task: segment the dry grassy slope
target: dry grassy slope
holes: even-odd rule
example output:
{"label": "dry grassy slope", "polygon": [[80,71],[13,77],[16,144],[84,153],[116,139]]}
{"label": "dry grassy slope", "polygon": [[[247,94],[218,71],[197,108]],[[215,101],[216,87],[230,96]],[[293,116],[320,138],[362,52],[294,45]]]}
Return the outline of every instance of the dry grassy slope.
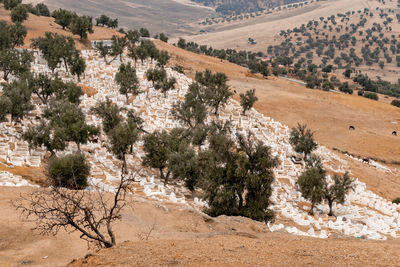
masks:
{"label": "dry grassy slope", "polygon": [[[328,40],[332,40],[332,36],[338,37],[347,33],[358,40],[357,41],[356,45],[340,50],[336,49],[335,57],[340,55],[342,53],[350,54],[350,49],[355,49],[355,54],[362,58],[362,48],[366,46],[367,42],[363,43],[362,41],[366,36],[365,32],[378,24],[383,28],[381,32],[373,32],[372,36],[376,37],[378,41],[385,38],[392,39],[392,36],[399,36],[400,32],[400,25],[397,21],[396,17],[396,13],[392,14],[387,11],[389,9],[397,9],[397,2],[388,2],[384,5],[380,3],[379,7],[382,8],[378,11],[373,9],[371,11],[374,16],[364,15],[364,19],[368,19],[363,27],[359,28],[355,34],[351,35],[350,30],[346,32],[346,26],[350,29],[352,24],[356,25],[360,23],[360,14],[356,13],[350,16],[349,21],[341,22],[341,17],[336,17],[336,25],[332,25],[329,21],[327,29],[323,28],[324,23],[320,23],[317,28],[320,34],[316,34],[313,30],[308,30],[306,34],[311,34],[311,36],[314,40],[317,38],[324,39],[322,33],[329,37]],[[364,60],[358,68],[353,64],[352,66],[363,73],[374,79],[378,76],[385,80],[389,81],[393,83],[397,83],[400,71],[396,63],[396,56],[390,52],[390,44],[385,46],[393,60],[391,63],[387,63],[382,50],[380,54],[380,61],[385,62],[384,69],[380,68],[378,63],[375,63],[371,66],[367,66]],[[288,37],[280,36],[276,38],[275,45],[279,45],[289,38],[295,45],[298,52],[300,48],[295,42],[298,38],[302,38],[302,41],[306,42],[308,37],[292,32]],[[386,21],[386,17],[382,18],[378,15],[382,9],[389,13],[389,18],[393,18],[393,22],[390,25],[391,30],[387,31],[384,25],[384,21]],[[314,52],[313,63],[318,65],[322,63],[321,59],[325,56],[318,57],[315,49],[311,49],[310,51]],[[334,30],[330,33],[329,26],[334,27],[332,28],[342,27],[340,34]],[[369,45],[369,50],[374,51],[378,46],[375,42],[371,45]],[[339,69],[335,71],[336,74],[343,73],[344,69]],[[337,67],[333,60],[329,60],[327,64],[332,64]],[[295,59],[296,60],[305,56],[305,52]],[[358,34],[359,31],[363,32],[363,35]],[[298,27],[302,26],[300,22],[297,26]],[[343,65],[347,64],[343,61],[341,61]],[[378,36],[382,33],[383,37]],[[332,15],[336,15],[336,13],[332,13]],[[307,45],[303,44],[304,48]],[[289,56],[293,55],[291,52]]]}
{"label": "dry grassy slope", "polygon": [[[28,18],[23,24],[27,29],[28,33],[25,42],[24,48],[29,48],[31,43],[31,39],[39,37],[44,36],[45,32],[52,32],[68,36],[72,36],[75,41],[76,45],[78,49],[86,49],[91,48],[90,40],[104,40],[111,39],[112,35],[119,34],[114,30],[106,28],[100,27],[94,27],[94,33],[88,35],[88,40],[81,42],[78,35],[72,35],[71,31],[64,30],[59,25],[54,22],[54,18],[44,17],[39,17],[30,13]],[[1,6],[0,9],[0,20],[4,20],[11,23],[10,16],[10,12],[6,10]]]}
{"label": "dry grassy slope", "polygon": [[[252,88],[256,88],[259,100],[254,107],[264,114],[273,118],[291,127],[295,126],[299,123],[305,123],[316,132],[316,138],[318,142],[331,149],[335,147],[363,157],[375,157],[391,161],[400,161],[400,139],[391,135],[393,130],[400,131],[400,110],[386,103],[373,101],[362,97],[345,95],[340,93],[330,93],[318,90],[312,90],[298,84],[274,77],[266,79],[251,74],[244,68],[228,62],[202,55],[198,55],[161,42],[157,40],[155,42],[159,49],[167,50],[172,56],[170,64],[183,66],[191,77],[197,71],[203,71],[208,68],[214,71],[226,73],[230,79],[229,84],[239,93],[234,96],[238,100],[238,94]],[[363,181],[370,185],[372,190],[385,197],[391,199],[400,194],[400,178],[395,175],[388,175],[360,164],[354,164],[353,173]],[[349,124],[356,126],[356,131],[348,131]]]}
{"label": "dry grassy slope", "polygon": [[[250,22],[244,21],[228,24],[213,25],[204,29],[211,32],[203,34],[184,36],[185,39],[196,42],[200,44],[209,45],[217,49],[228,48],[233,48],[239,50],[261,51],[266,52],[267,46],[275,43],[281,30],[291,29],[309,21],[313,19],[317,19],[339,13],[367,8],[374,9],[379,3],[375,0],[331,0],[327,1],[321,1],[307,7],[281,11],[277,12],[255,19]],[[257,45],[249,45],[248,40],[249,36],[253,38],[257,41]]]}

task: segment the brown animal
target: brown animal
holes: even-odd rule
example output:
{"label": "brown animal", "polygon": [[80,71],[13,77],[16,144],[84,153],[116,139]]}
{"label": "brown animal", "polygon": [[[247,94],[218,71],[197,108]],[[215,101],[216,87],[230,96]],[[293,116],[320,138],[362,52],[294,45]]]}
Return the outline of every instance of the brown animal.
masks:
{"label": "brown animal", "polygon": [[392,134],[393,136],[397,136],[397,132],[395,131],[393,131]]}
{"label": "brown animal", "polygon": [[355,127],[353,126],[349,126],[349,130],[355,130]]}

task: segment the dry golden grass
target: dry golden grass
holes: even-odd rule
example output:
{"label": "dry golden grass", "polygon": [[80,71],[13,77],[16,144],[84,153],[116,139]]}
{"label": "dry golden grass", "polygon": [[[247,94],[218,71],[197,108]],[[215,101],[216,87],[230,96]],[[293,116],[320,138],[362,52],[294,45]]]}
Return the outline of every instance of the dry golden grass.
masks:
{"label": "dry golden grass", "polygon": [[[72,36],[78,49],[91,49],[91,40],[106,40],[111,39],[112,36],[119,33],[114,30],[102,27],[98,27],[94,26],[94,33],[88,35],[88,39],[83,41],[80,40],[79,36],[73,34],[69,31],[61,29],[63,28],[54,22],[54,18],[46,17],[39,17],[30,13],[28,18],[23,24],[27,29],[28,33],[23,48],[29,48],[31,44],[31,39],[40,37],[45,35],[45,32],[51,32],[60,34],[68,36]],[[0,10],[0,19],[11,23],[10,16],[10,12],[1,7]]]}
{"label": "dry golden grass", "polygon": [[91,97],[97,94],[98,92],[95,88],[91,87],[81,84],[78,85],[81,87],[81,88],[84,94],[85,94],[89,97]]}

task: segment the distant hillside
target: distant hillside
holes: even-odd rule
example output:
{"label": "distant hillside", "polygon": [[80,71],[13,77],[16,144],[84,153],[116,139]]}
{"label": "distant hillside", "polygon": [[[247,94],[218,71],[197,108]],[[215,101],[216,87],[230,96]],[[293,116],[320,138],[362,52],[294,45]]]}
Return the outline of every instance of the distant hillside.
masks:
{"label": "distant hillside", "polygon": [[[131,29],[144,27],[150,30],[154,34],[162,32],[172,36],[179,36],[185,34],[192,34],[198,32],[197,25],[192,23],[207,17],[212,17],[216,15],[214,10],[194,3],[187,3],[183,1],[167,0],[122,0],[118,1],[102,0],[98,0],[94,1],[90,0],[42,0],[52,10],[60,8],[71,10],[80,14],[93,16],[95,18],[103,14],[113,18],[118,18],[119,26],[126,27]],[[25,3],[31,3],[39,0],[24,0]]]}
{"label": "distant hillside", "polygon": [[304,2],[304,0],[192,0],[193,2],[200,3],[206,6],[216,8],[216,11],[225,15],[246,13],[260,11],[269,8],[280,7],[278,6],[284,5],[291,4],[299,2]]}
{"label": "distant hillside", "polygon": [[[95,40],[111,39],[112,35],[119,34],[117,31],[107,28],[94,26],[93,28],[94,32],[88,35],[88,39],[84,41],[79,40],[79,36],[73,34],[69,31],[61,29],[63,28],[54,22],[54,18],[41,16],[42,17],[37,16],[33,14],[29,14],[29,16],[27,20],[23,22],[23,26],[25,26],[27,30],[27,36],[24,42],[24,48],[30,48],[31,43],[31,39],[40,37],[45,35],[45,32],[51,32],[73,37],[74,40],[78,49],[90,49],[91,45],[90,41]],[[6,10],[1,6],[0,9],[0,19],[11,23],[10,15],[10,11]]]}

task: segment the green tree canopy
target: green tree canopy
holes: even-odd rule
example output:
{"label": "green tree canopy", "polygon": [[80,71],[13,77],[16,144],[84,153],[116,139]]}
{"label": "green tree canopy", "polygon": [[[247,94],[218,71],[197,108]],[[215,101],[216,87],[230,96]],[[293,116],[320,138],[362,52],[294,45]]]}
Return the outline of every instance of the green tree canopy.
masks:
{"label": "green tree canopy", "polygon": [[347,172],[342,176],[335,174],[333,178],[333,184],[329,185],[326,185],[325,192],[325,199],[327,200],[329,207],[330,210],[328,215],[333,217],[333,203],[336,202],[342,204],[345,202],[346,196],[349,191],[354,189],[354,185],[352,180]]}
{"label": "green tree canopy", "polygon": [[255,89],[247,90],[245,94],[241,93],[240,96],[240,103],[243,109],[243,115],[245,115],[245,112],[253,107],[254,103],[259,99],[255,96]]}
{"label": "green tree canopy", "polygon": [[11,20],[15,23],[21,23],[27,19],[28,17],[28,13],[27,8],[23,5],[19,5],[15,7],[14,7],[11,12]]}
{"label": "green tree canopy", "polygon": [[87,39],[88,35],[88,33],[94,33],[93,29],[92,18],[87,16],[78,16],[73,18],[69,27],[72,33],[76,35],[79,35],[81,40]]}
{"label": "green tree canopy", "polygon": [[24,44],[24,40],[27,34],[26,28],[19,23],[13,24],[11,25],[4,21],[0,21],[0,51],[9,49],[12,50],[16,47],[18,46],[22,46]]}
{"label": "green tree canopy", "polygon": [[63,187],[75,190],[85,189],[88,185],[88,177],[90,173],[90,166],[86,160],[85,156],[79,152],[74,154],[70,154],[62,157],[53,157],[49,162],[47,166],[47,175],[50,180],[52,185],[58,187]]}
{"label": "green tree canopy", "polygon": [[101,102],[96,105],[96,106],[92,108],[92,111],[102,119],[103,123],[103,131],[107,134],[118,125],[122,122],[122,118],[120,114],[121,109],[115,104],[112,103],[110,99],[107,98],[105,102]]}
{"label": "green tree canopy", "polygon": [[10,10],[11,10],[16,7],[22,3],[22,0],[5,0],[1,1],[3,2],[5,9]]}
{"label": "green tree canopy", "polygon": [[200,177],[199,185],[205,193],[204,198],[210,207],[205,211],[212,216],[226,215],[231,216],[245,216],[257,220],[266,222],[272,219],[273,215],[272,211],[268,209],[269,201],[272,191],[271,185],[274,180],[273,169],[278,163],[278,160],[272,156],[270,148],[265,146],[260,142],[254,141],[251,133],[246,137],[239,135],[237,144],[222,132],[211,135],[209,150],[199,153]]}
{"label": "green tree canopy", "polygon": [[305,155],[306,156],[312,152],[313,150],[317,148],[318,144],[315,142],[313,137],[314,133],[309,129],[308,130],[306,125],[304,125],[298,124],[297,128],[292,128],[289,141],[292,146],[293,146],[295,151],[299,153],[304,153]]}
{"label": "green tree canopy", "polygon": [[204,96],[201,97],[205,102],[208,106],[214,109],[214,114],[218,114],[219,108],[227,103],[229,99],[233,94],[229,87],[227,84],[228,77],[223,73],[218,73],[212,74],[211,70],[207,70],[203,73],[201,72],[197,72],[195,78],[196,82],[205,88],[204,90]]}
{"label": "green tree canopy", "polygon": [[[186,136],[183,129],[174,129],[169,133],[165,131],[156,131],[150,134],[147,134],[144,138],[144,144],[143,149],[145,153],[142,163],[144,165],[159,170],[161,179],[167,184],[170,177],[171,171],[168,167],[170,163],[170,156],[174,153],[178,153],[180,147],[183,143]],[[166,168],[167,172],[165,173]]]}
{"label": "green tree canopy", "polygon": [[76,13],[63,9],[60,9],[53,11],[52,16],[53,17],[55,18],[55,23],[59,24],[64,29],[69,28],[73,19],[73,18],[77,17]]}
{"label": "green tree canopy", "polygon": [[128,94],[132,93],[132,94],[136,95],[140,93],[139,88],[139,81],[136,75],[136,70],[132,67],[130,63],[126,64],[122,64],[120,65],[118,73],[115,75],[115,79],[116,83],[120,86],[120,90],[119,88],[120,93],[125,95],[128,102]]}
{"label": "green tree canopy", "polygon": [[28,113],[33,110],[33,106],[31,103],[31,97],[32,91],[29,87],[27,79],[18,80],[11,82],[13,83],[3,85],[3,93],[0,98],[2,103],[7,103],[7,105],[3,108],[7,108],[6,114],[11,114],[13,120],[17,119],[21,119]]}
{"label": "green tree canopy", "polygon": [[300,175],[296,183],[303,197],[311,202],[311,208],[309,212],[312,216],[313,210],[315,206],[323,201],[325,197],[326,179],[326,172],[324,169],[320,158],[312,156],[307,162],[306,168],[304,172]]}
{"label": "green tree canopy", "polygon": [[89,140],[89,139],[97,135],[99,131],[96,127],[87,124],[85,120],[85,116],[81,109],[76,105],[71,103],[65,102],[54,102],[45,110],[44,114],[45,118],[50,121],[50,126],[54,129],[59,129],[63,131],[64,141],[69,142],[74,142],[77,146],[80,152],[80,144],[86,144]]}
{"label": "green tree canopy", "polygon": [[10,74],[15,76],[19,76],[29,71],[31,64],[32,60],[32,56],[29,52],[25,51],[22,52],[14,50],[0,50],[0,69],[3,73],[3,79],[7,81]]}
{"label": "green tree canopy", "polygon": [[79,53],[75,47],[74,41],[71,37],[67,37],[56,33],[45,32],[45,37],[39,37],[33,40],[32,44],[32,48],[39,49],[43,55],[50,69],[53,71],[57,68],[59,64],[63,64],[67,72],[69,71],[69,67],[73,65],[75,57],[79,56]]}

